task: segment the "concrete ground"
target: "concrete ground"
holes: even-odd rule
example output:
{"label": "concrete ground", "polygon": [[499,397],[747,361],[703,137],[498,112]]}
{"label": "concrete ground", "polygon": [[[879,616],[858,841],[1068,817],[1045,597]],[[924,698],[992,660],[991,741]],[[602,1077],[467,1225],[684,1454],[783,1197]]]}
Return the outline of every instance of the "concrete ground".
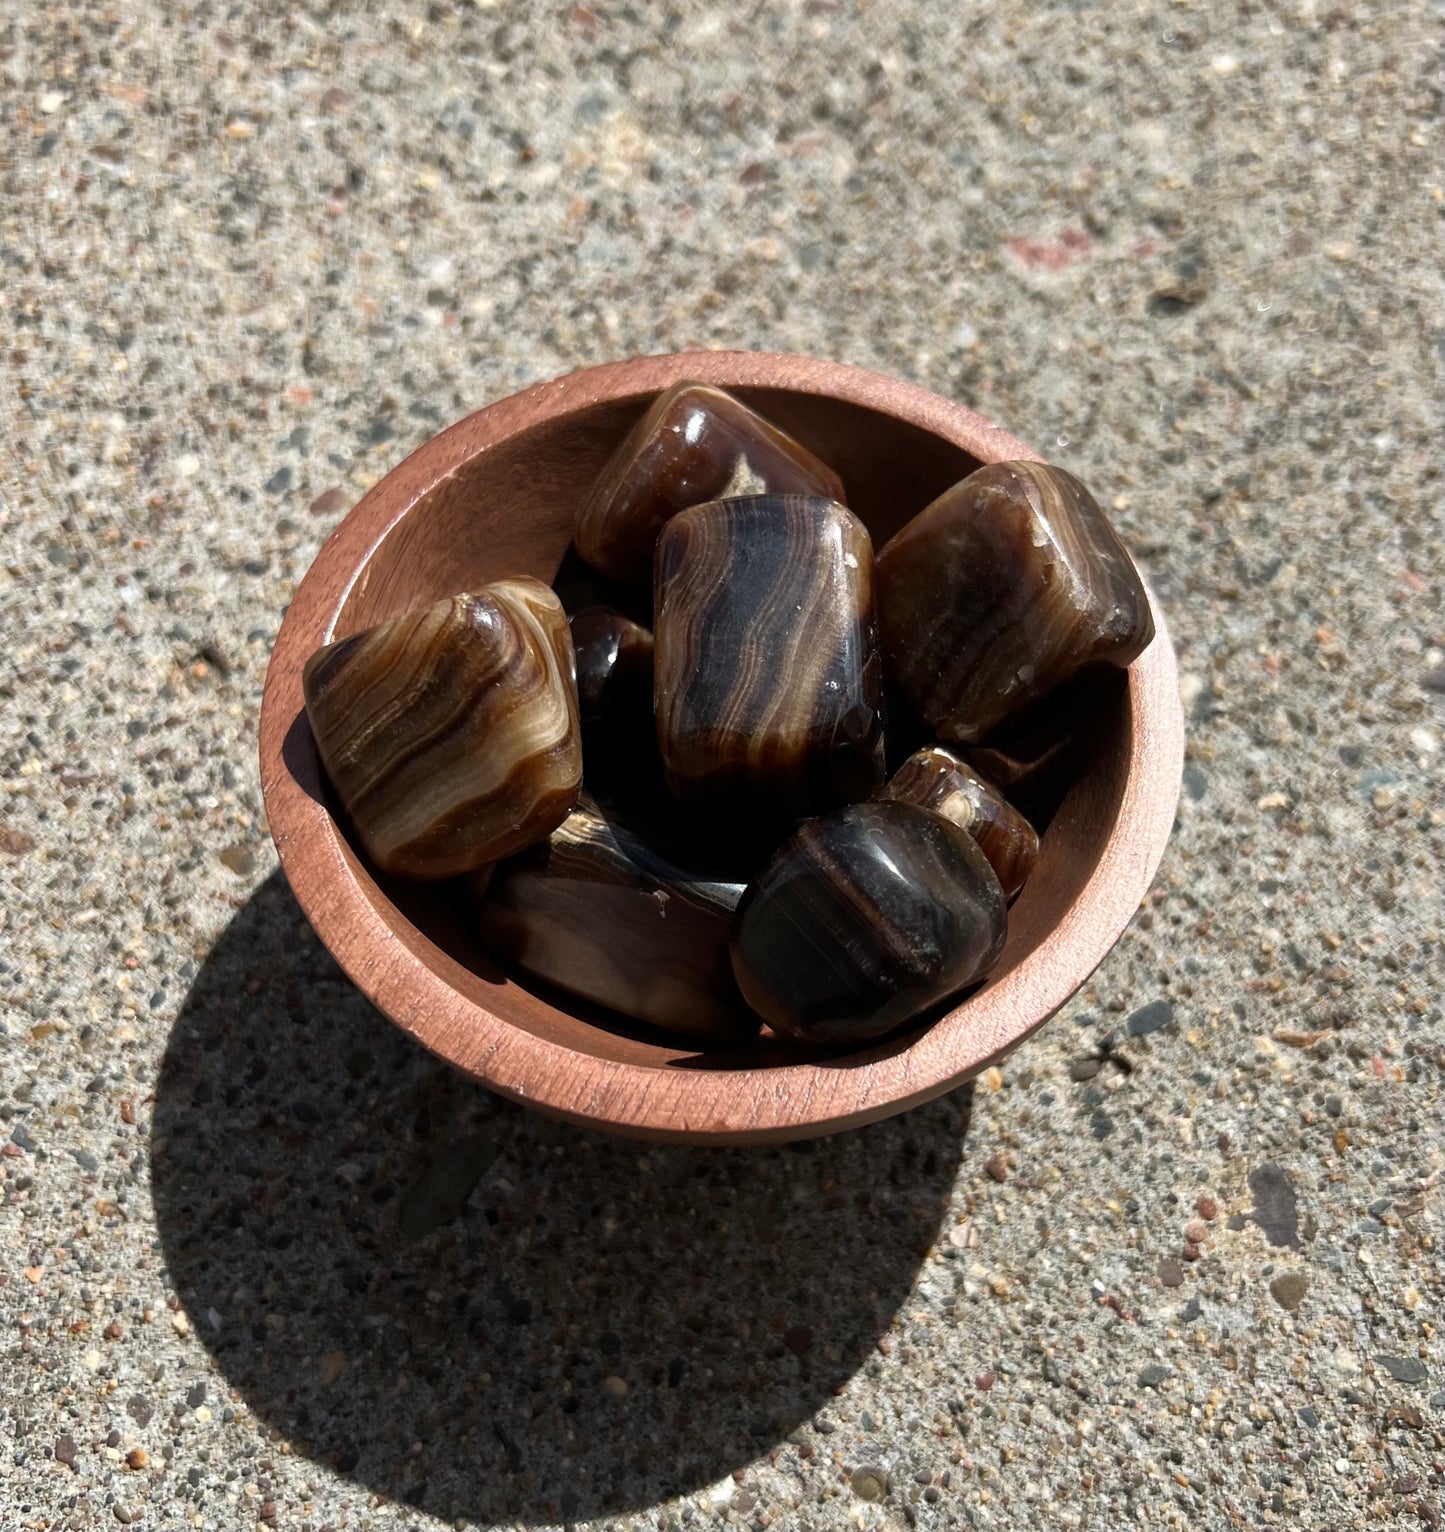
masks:
{"label": "concrete ground", "polygon": [[[1443,569],[1442,13],[1438,3],[908,4],[332,4],[0,0],[0,995],[4,995],[0,1173],[0,1528],[435,1528],[452,1525],[789,1528],[1440,1527],[1445,1503],[1445,1350],[1441,1350]],[[368,1009],[315,941],[276,870],[258,795],[254,726],[268,651],[286,602],[325,534],[366,487],[439,426],[528,382],[600,360],[692,345],[813,352],[895,373],[975,405],[1093,484],[1158,584],[1179,649],[1191,737],[1178,829],[1144,911],[1078,999],[976,1091],[811,1148],[725,1153],[639,1148],[537,1121],[454,1078]]]}

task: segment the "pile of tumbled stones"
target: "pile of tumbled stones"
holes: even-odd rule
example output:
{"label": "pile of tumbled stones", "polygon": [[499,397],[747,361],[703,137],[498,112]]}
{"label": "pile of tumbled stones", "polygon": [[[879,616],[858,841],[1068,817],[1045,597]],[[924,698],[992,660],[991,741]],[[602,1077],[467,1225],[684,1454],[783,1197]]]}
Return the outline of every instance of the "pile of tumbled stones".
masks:
{"label": "pile of tumbled stones", "polygon": [[306,707],[322,765],[365,853],[381,872],[407,879],[464,879],[458,896],[476,900],[483,944],[506,963],[600,1008],[593,1018],[617,1026],[619,1016],[713,1045],[746,1041],[765,1023],[778,1036],[843,1047],[881,1036],[931,1012],[987,975],[1005,946],[1009,905],[1034,870],[1040,841],[1019,803],[1078,723],[1077,697],[1092,677],[1129,665],[1154,636],[1149,600],[1133,563],[1088,490],[1069,472],[1035,461],[979,467],[906,522],[877,553],[836,472],[788,435],[722,390],[683,382],[660,395],[620,445],[577,513],[570,575],[552,588],[523,575],[452,596],[319,649],[305,668]]}

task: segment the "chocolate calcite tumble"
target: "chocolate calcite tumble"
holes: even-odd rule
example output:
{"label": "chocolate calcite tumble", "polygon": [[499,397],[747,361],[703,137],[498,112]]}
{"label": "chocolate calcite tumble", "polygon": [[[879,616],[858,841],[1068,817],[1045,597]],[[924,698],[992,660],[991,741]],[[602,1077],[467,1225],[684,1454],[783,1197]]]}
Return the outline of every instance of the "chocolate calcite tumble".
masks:
{"label": "chocolate calcite tumble", "polygon": [[689,850],[644,833],[583,793],[576,809],[547,841],[498,866],[479,915],[484,944],[499,957],[576,994],[662,1028],[713,1041],[734,1041],[754,1034],[759,1024],[741,1004],[731,972],[728,948],[730,924],[744,888],[700,864],[688,865]]}
{"label": "chocolate calcite tumble", "polygon": [[543,838],[569,813],[580,789],[582,761],[571,643],[565,615],[552,590],[526,577],[498,581],[475,592],[449,598],[317,650],[303,674],[307,713],[322,763],[371,860],[388,873],[419,879],[439,879],[470,872]]}
{"label": "chocolate calcite tumble", "polygon": [[720,389],[685,381],[662,393],[617,450],[582,506],[575,527],[575,544],[580,554],[599,571],[618,580],[641,584],[651,578],[654,549],[661,529],[678,511],[712,500],[767,493],[819,495],[840,502],[845,498],[839,477],[792,438]]}
{"label": "chocolate calcite tumble", "polygon": [[1038,837],[1031,825],[999,792],[956,755],[941,746],[933,746],[915,752],[902,765],[883,790],[881,797],[917,805],[941,815],[972,835],[992,867],[1009,899],[1017,894],[1034,869],[1038,854]]}
{"label": "chocolate calcite tumble", "polygon": [[1154,637],[1148,597],[1132,560],[1084,484],[1066,471],[1038,462],[1008,462],[984,466],[939,497],[894,536],[877,557],[876,578],[881,642],[888,673],[928,725],[950,744],[974,744],[1089,666],[1127,666]]}
{"label": "chocolate calcite tumble", "polygon": [[597,729],[616,733],[631,728],[651,730],[654,637],[651,631],[610,606],[591,606],[576,613],[569,622],[575,656],[579,712],[585,734]]}
{"label": "chocolate calcite tumble", "polygon": [[851,1044],[881,1036],[983,976],[1000,955],[1007,932],[1006,899],[995,873],[972,837],[945,818],[909,803],[882,800],[850,806],[800,825],[750,886],[738,910],[732,937],[732,966],[745,1001],[779,1034],[818,1043]]}
{"label": "chocolate calcite tumble", "polygon": [[683,511],[666,526],[657,546],[655,597],[655,705],[657,734],[668,785],[677,797],[718,813],[784,821],[868,797],[883,780],[881,673],[875,642],[871,541],[861,522],[839,503],[814,496],[757,496],[720,501]]}

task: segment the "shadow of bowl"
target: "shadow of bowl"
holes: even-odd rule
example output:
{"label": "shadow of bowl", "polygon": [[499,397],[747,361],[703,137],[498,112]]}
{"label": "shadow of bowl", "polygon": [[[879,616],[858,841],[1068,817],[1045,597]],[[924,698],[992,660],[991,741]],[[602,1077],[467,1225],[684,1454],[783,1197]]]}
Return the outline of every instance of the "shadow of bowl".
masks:
{"label": "shadow of bowl", "polygon": [[968,1115],[968,1091],[850,1135],[746,1150],[631,1143],[525,1112],[486,1092],[413,1044],[368,1004],[318,941],[279,873],[235,916],[195,980],[173,1029],[156,1090],[152,1190],[165,1257],[179,1297],[230,1386],[293,1446],[375,1490],[448,1520],[554,1522],[635,1509],[714,1482],[787,1437],[863,1365],[911,1289],[956,1177]]}

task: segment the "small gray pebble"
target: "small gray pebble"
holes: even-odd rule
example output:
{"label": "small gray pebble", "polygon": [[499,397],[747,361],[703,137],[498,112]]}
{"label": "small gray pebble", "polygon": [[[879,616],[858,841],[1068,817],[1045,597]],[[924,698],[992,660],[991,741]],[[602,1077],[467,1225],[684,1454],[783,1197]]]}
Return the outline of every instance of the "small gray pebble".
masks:
{"label": "small gray pebble", "polygon": [[1374,1359],[1395,1381],[1410,1384],[1425,1382],[1428,1378],[1428,1368],[1418,1357],[1399,1357],[1388,1355],[1377,1355]]}
{"label": "small gray pebble", "polygon": [[1128,1035],[1136,1037],[1148,1035],[1160,1030],[1173,1020],[1173,1006],[1168,1000],[1158,1000],[1135,1010],[1129,1017],[1126,1024]]}

